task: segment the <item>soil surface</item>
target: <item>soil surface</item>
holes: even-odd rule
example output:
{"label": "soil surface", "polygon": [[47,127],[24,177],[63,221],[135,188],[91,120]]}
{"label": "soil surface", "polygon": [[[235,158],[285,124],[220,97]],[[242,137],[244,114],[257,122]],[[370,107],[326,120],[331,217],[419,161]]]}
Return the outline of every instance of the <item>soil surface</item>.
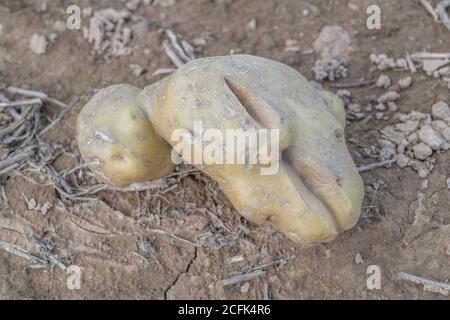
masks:
{"label": "soil surface", "polygon": [[[206,176],[183,167],[163,187],[141,192],[101,191],[90,201],[75,201],[65,198],[51,185],[38,185],[25,178],[29,172],[12,172],[0,179],[5,197],[0,197],[0,269],[0,299],[89,299],[264,299],[268,294],[275,299],[448,299],[444,295],[423,290],[423,286],[398,279],[398,272],[404,272],[445,283],[450,279],[450,192],[446,182],[450,175],[450,152],[435,152],[432,158],[437,160],[426,182],[410,167],[402,168],[395,164],[361,173],[366,189],[362,216],[357,226],[330,243],[307,246],[294,244],[270,226],[250,224],[236,212],[214,182]],[[371,53],[386,53],[389,57],[402,58],[408,52],[450,52],[450,31],[433,19],[417,1],[390,1],[210,0],[188,0],[143,2],[132,14],[149,20],[148,28],[128,44],[130,54],[106,59],[102,54],[93,54],[93,45],[84,38],[82,30],[55,30],[55,22],[66,20],[66,8],[75,2],[62,0],[49,1],[1,0],[0,8],[0,84],[38,90],[70,105],[70,111],[39,139],[58,146],[62,152],[51,162],[56,171],[69,170],[79,163],[80,157],[75,140],[76,115],[96,90],[115,83],[129,83],[141,88],[164,77],[153,73],[160,68],[175,68],[163,49],[164,29],[170,29],[194,46],[198,57],[244,53],[266,57],[288,64],[309,79],[315,79],[312,69],[319,56],[311,48],[324,25],[339,25],[349,33],[352,45],[347,76],[335,82],[322,82],[323,86],[333,92],[338,91],[337,85],[375,79],[381,74],[368,59]],[[418,111],[430,114],[432,105],[439,101],[450,103],[450,92],[445,82],[419,71],[413,74],[408,70],[389,70],[385,72],[394,82],[411,75],[413,83],[396,102],[400,112]],[[397,122],[392,114],[386,113],[389,119],[347,120],[346,139],[357,167],[380,160],[360,155],[362,149],[378,145],[381,129]],[[348,88],[354,101],[364,107],[387,91],[372,84]],[[366,7],[376,3],[382,8],[381,30],[369,30],[366,26]],[[82,9],[126,9],[126,1],[76,1]],[[33,33],[51,38],[43,54],[38,54],[29,47]],[[81,271],[80,289],[69,289],[67,281],[72,274],[64,269],[72,265],[79,266]],[[222,280],[261,269],[259,277],[224,287]],[[369,266],[378,266],[381,273],[380,289],[366,284],[371,274]],[[52,104],[44,104],[41,117],[56,118],[62,109]],[[12,246],[26,250],[27,255],[21,256],[4,249]],[[48,202],[52,207],[46,212],[36,210],[30,203],[42,206]],[[294,40],[300,50],[286,50],[287,40]],[[96,183],[84,170],[85,175],[78,178],[86,184]],[[146,71],[140,76],[131,65],[141,65]],[[39,266],[29,255],[47,262]],[[82,18],[81,27],[89,25],[89,18]],[[9,151],[0,147],[0,157]]]}

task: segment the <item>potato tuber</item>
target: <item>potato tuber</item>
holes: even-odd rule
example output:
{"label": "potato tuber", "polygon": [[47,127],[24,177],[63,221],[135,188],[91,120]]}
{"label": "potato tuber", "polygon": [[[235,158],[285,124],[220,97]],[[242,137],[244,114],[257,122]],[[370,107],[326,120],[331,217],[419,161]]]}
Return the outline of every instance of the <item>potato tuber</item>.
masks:
{"label": "potato tuber", "polygon": [[[106,89],[91,100],[79,116],[78,139],[83,158],[113,183],[124,184],[160,176],[171,170],[169,143],[174,147],[177,143],[172,136],[174,131],[181,128],[189,132],[195,132],[195,123],[201,121],[204,129],[214,129],[224,133],[229,129],[279,129],[279,151],[271,144],[270,151],[279,153],[279,167],[275,174],[261,175],[263,164],[193,163],[217,182],[237,210],[246,218],[257,223],[268,222],[295,242],[304,243],[330,241],[340,233],[354,226],[358,222],[364,190],[363,184],[347,148],[344,137],[345,113],[341,100],[332,93],[317,89],[296,71],[285,65],[268,59],[246,55],[234,55],[198,59],[185,64],[168,77],[141,90],[128,86],[117,86]],[[110,140],[104,139],[98,132],[106,133]],[[139,139],[140,134],[146,134],[144,142]],[[209,144],[202,140],[203,148]]]}

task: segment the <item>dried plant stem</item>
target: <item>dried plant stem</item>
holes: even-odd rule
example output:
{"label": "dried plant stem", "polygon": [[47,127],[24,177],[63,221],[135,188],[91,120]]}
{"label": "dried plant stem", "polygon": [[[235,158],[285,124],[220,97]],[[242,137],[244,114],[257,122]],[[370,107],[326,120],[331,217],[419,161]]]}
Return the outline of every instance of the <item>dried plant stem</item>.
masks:
{"label": "dried plant stem", "polygon": [[16,87],[12,86],[10,86],[5,90],[13,94],[18,94],[24,96],[37,98],[63,108],[68,108],[70,107],[66,104],[60,101],[50,97],[46,94],[42,92],[26,89]]}
{"label": "dried plant stem", "polygon": [[399,272],[398,275],[399,279],[412,283],[417,284],[423,285],[424,286],[424,290],[431,292],[438,293],[440,293],[444,295],[448,295],[450,292],[450,284],[433,280],[428,279],[416,276],[403,272]]}
{"label": "dried plant stem", "polygon": [[243,282],[248,281],[255,278],[266,275],[266,272],[262,270],[256,270],[251,272],[236,276],[226,279],[222,280],[223,286],[228,286]]}
{"label": "dried plant stem", "polygon": [[4,102],[0,102],[0,108],[12,107],[25,106],[29,105],[42,104],[42,100],[39,98],[33,98],[35,99],[20,100],[16,101]]}
{"label": "dried plant stem", "polygon": [[381,162],[373,163],[368,165],[364,165],[357,168],[358,170],[358,172],[363,172],[378,168],[383,167],[385,166],[393,163],[397,161],[395,160],[386,160]]}

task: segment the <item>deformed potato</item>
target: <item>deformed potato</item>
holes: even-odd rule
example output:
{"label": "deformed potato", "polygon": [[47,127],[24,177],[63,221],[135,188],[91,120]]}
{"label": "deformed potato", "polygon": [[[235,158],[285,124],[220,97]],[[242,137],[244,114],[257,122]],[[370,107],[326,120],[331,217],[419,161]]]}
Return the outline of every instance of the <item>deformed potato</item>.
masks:
{"label": "deformed potato", "polygon": [[[140,110],[144,122],[149,120],[157,134],[174,147],[180,146],[173,138],[174,132],[180,129],[195,135],[196,123],[201,122],[204,130],[213,129],[226,135],[228,129],[256,130],[267,129],[279,129],[278,152],[275,144],[268,142],[272,155],[271,162],[279,160],[278,170],[270,174],[261,174],[262,169],[269,167],[274,163],[239,164],[194,162],[183,153],[182,156],[217,181],[236,209],[246,218],[257,223],[269,223],[295,242],[304,243],[330,241],[340,233],[354,226],[358,222],[364,190],[363,184],[346,146],[344,135],[345,123],[345,114],[342,101],[331,93],[316,89],[296,71],[285,65],[268,59],[246,55],[204,58],[189,62],[161,82],[148,86],[138,94],[135,90],[128,96],[139,95],[127,101],[131,110]],[[97,129],[93,124],[88,135],[79,125],[80,149]],[[91,159],[103,154],[106,147],[99,142],[95,145],[89,146]],[[171,152],[162,143],[153,149],[162,154]],[[108,103],[113,103],[122,96],[110,91]],[[103,125],[114,124],[118,121],[109,114]],[[204,139],[200,141],[202,151],[208,148],[211,140]],[[234,150],[233,157],[248,154],[249,150]],[[165,162],[155,162],[152,167],[162,166],[167,168]],[[183,141],[190,149],[192,141]],[[118,179],[120,183],[133,179]],[[131,176],[143,177],[134,172]],[[134,161],[130,153],[128,161]],[[99,169],[106,175],[104,167]],[[115,173],[110,170],[107,177]],[[117,132],[116,139],[122,133]]]}
{"label": "deformed potato", "polygon": [[175,168],[170,157],[171,146],[156,134],[147,116],[138,106],[136,99],[140,91],[138,88],[128,85],[113,85],[98,92],[84,107],[78,116],[77,125],[77,136],[79,149],[88,166],[102,178],[112,184],[122,186],[136,182],[147,181],[167,175]]}

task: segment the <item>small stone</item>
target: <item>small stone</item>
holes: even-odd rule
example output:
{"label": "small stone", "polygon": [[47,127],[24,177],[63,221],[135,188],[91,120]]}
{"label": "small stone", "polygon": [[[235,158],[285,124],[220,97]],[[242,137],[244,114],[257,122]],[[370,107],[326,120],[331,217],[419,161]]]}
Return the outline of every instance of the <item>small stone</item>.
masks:
{"label": "small stone", "polygon": [[384,115],[382,112],[377,112],[375,115],[377,120],[379,120],[383,119]]}
{"label": "small stone", "polygon": [[446,181],[447,187],[447,189],[450,189],[450,177],[449,178],[448,177]]}
{"label": "small stone", "polygon": [[432,121],[431,126],[443,136],[443,138],[449,142],[450,142],[450,127],[444,121],[440,120],[434,120],[436,121]]}
{"label": "small stone", "polygon": [[422,169],[422,168],[418,170],[418,174],[420,178],[424,178],[428,177],[428,176],[430,172],[428,170],[424,169]]}
{"label": "small stone", "polygon": [[30,40],[30,46],[31,50],[37,54],[44,54],[46,51],[47,45],[48,43],[45,37],[34,33]]}
{"label": "small stone", "polygon": [[346,98],[350,98],[351,96],[351,92],[348,90],[344,89],[341,89],[336,92],[336,95],[342,99]]}
{"label": "small stone", "polygon": [[247,24],[247,29],[251,31],[257,30],[256,29],[256,19],[254,18],[250,20]]}
{"label": "small stone", "polygon": [[394,102],[390,101],[388,101],[387,104],[388,108],[390,112],[394,112],[398,111],[398,107]]}
{"label": "small stone", "polygon": [[56,33],[51,33],[48,37],[48,38],[51,43],[55,43],[58,38],[58,34]]}
{"label": "small stone", "polygon": [[449,63],[450,63],[450,61],[445,59],[440,60],[438,59],[429,59],[423,61],[423,69],[428,75],[432,75],[433,73],[434,72],[442,67],[443,67]]}
{"label": "small stone", "polygon": [[409,88],[412,84],[412,79],[411,77],[407,77],[402,79],[398,81],[400,88],[404,90],[405,89]]}
{"label": "small stone", "polygon": [[[326,249],[325,252],[325,258],[328,259],[331,257],[331,249]],[[449,179],[450,181],[450,178]]]}
{"label": "small stone", "polygon": [[355,256],[355,263],[359,265],[359,264],[363,264],[364,262],[364,261],[361,254],[358,252]]}
{"label": "small stone", "polygon": [[402,154],[397,154],[395,157],[396,163],[402,168],[408,166],[411,160],[406,155]]}
{"label": "small stone", "polygon": [[379,97],[378,100],[379,103],[385,103],[389,101],[396,101],[400,96],[397,92],[393,91],[389,91],[391,92],[388,92]]}
{"label": "small stone", "polygon": [[420,122],[417,120],[407,120],[406,122],[400,123],[395,124],[394,127],[397,130],[402,132],[406,135],[408,135],[414,132],[419,128]]}
{"label": "small stone", "polygon": [[380,103],[376,105],[375,108],[376,110],[381,111],[385,111],[386,109],[386,105],[382,103]]}
{"label": "small stone", "polygon": [[433,152],[429,145],[428,145],[424,143],[419,143],[413,147],[413,150],[415,158],[420,160],[424,160],[431,156]]}
{"label": "small stone", "polygon": [[407,142],[408,140],[409,145],[414,145],[418,143],[419,141],[419,137],[417,133],[415,132],[411,133],[407,138]]}
{"label": "small stone", "polygon": [[445,121],[450,125],[450,108],[448,104],[442,101],[441,101],[439,102],[438,102],[432,106],[432,115],[434,119],[437,119]]}
{"label": "small stone", "polygon": [[429,125],[426,125],[421,128],[419,132],[419,136],[420,140],[426,144],[431,147],[432,150],[438,150],[445,142],[442,136],[434,129]]}
{"label": "small stone", "polygon": [[390,77],[384,74],[381,74],[377,80],[376,85],[378,87],[386,89],[391,86],[391,82],[392,84]]}
{"label": "small stone", "polygon": [[351,113],[357,113],[361,112],[361,106],[359,104],[351,103],[348,107],[348,111]]}
{"label": "small stone", "polygon": [[241,293],[248,293],[248,292],[250,289],[250,284],[249,282],[245,282],[241,287],[240,289]]}
{"label": "small stone", "polygon": [[388,148],[395,149],[395,144],[392,142],[388,140],[384,139],[380,139],[379,138],[378,143],[380,146],[380,147],[384,148]]}
{"label": "small stone", "polygon": [[429,185],[429,180],[427,179],[425,179],[421,181],[421,189],[427,189]]}

